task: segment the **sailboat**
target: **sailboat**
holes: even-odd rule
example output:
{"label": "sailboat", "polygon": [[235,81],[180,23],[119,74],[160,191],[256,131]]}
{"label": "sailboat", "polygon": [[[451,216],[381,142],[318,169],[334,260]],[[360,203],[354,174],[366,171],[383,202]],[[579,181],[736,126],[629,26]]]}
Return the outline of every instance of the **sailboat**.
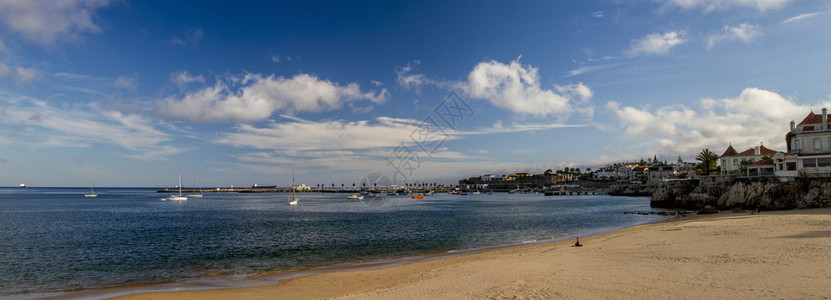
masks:
{"label": "sailboat", "polygon": [[290,198],[287,201],[288,205],[290,205],[294,206],[298,204],[299,200],[299,198],[295,196],[295,186],[294,175],[294,171],[292,171],[292,177],[291,194]]}
{"label": "sailboat", "polygon": [[91,186],[91,190],[90,193],[84,193],[84,197],[89,198],[95,197],[99,196],[94,192],[94,181]]}
{"label": "sailboat", "polygon": [[161,199],[164,201],[168,200],[173,201],[186,201],[188,197],[182,195],[182,189],[181,191],[182,186],[181,181],[181,175],[179,175],[179,185],[178,183],[179,191],[178,196],[176,195],[170,195],[169,197]]}
{"label": "sailboat", "polygon": [[192,193],[187,194],[186,197],[189,198],[202,198],[201,188],[199,191],[199,193],[196,192],[196,177],[195,172],[194,170],[193,177],[193,189]]}

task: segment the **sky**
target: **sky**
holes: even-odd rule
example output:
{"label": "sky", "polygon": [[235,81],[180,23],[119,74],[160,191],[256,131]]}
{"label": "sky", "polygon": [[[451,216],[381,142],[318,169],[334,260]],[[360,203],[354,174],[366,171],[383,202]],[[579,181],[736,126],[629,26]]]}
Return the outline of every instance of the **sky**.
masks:
{"label": "sky", "polygon": [[788,124],[831,104],[831,3],[822,1],[766,0],[522,1],[145,1],[81,0],[31,1],[0,0],[0,186],[109,186],[174,187],[180,174],[188,187],[196,175],[199,186],[289,185],[294,170],[297,184],[348,186],[382,174],[397,183],[452,182],[471,176],[554,170],[566,167],[595,168],[614,162],[653,158],[690,161],[705,147],[719,154],[730,145],[740,151],[760,144],[783,151]]}

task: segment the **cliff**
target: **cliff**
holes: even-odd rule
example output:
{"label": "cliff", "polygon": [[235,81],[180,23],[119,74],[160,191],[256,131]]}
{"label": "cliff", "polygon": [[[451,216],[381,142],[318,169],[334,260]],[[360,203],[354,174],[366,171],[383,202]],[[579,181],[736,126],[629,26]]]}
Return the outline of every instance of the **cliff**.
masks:
{"label": "cliff", "polygon": [[651,200],[651,207],[694,209],[699,209],[708,205],[723,210],[735,208],[752,209],[759,208],[763,210],[777,210],[803,208],[831,207],[831,182],[827,179],[799,179],[788,182],[779,182],[775,180],[763,179],[759,180],[737,180],[726,182],[700,181],[681,181],[665,182],[656,189]]}

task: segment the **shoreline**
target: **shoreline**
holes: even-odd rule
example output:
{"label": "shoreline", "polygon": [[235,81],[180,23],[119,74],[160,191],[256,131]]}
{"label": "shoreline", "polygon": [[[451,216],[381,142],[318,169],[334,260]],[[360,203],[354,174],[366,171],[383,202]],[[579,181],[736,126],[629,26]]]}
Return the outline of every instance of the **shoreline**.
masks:
{"label": "shoreline", "polygon": [[468,298],[515,297],[538,298],[565,297],[649,297],[714,298],[737,297],[751,298],[796,297],[818,298],[831,293],[831,288],[825,284],[831,277],[831,208],[763,212],[759,214],[722,212],[716,214],[677,218],[625,228],[580,239],[584,247],[572,247],[570,240],[431,259],[372,269],[340,271],[286,279],[277,284],[257,287],[220,289],[184,292],[143,293],[118,297],[124,299],[239,298],[269,297],[314,299],[339,297],[368,299],[411,298]]}
{"label": "shoreline", "polygon": [[594,230],[576,234],[566,234],[527,241],[465,249],[438,250],[366,260],[359,260],[312,266],[295,269],[252,274],[226,275],[213,276],[207,275],[182,280],[119,286],[73,291],[8,295],[5,297],[28,299],[32,298],[57,299],[93,299],[127,297],[152,293],[206,291],[243,288],[253,288],[270,286],[288,280],[324,274],[382,269],[415,263],[494,252],[572,241],[578,234],[581,239],[615,232],[641,226],[684,219],[689,217],[668,217],[664,219],[627,227],[613,227]]}

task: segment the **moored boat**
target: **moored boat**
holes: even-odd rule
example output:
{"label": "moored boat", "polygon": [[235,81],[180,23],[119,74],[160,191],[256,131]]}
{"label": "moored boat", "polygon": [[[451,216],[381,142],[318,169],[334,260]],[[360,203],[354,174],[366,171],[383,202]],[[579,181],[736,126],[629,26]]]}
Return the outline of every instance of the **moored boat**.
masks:
{"label": "moored boat", "polygon": [[287,200],[287,204],[292,206],[296,206],[298,203],[300,199],[299,198],[295,196],[295,183],[294,170],[292,170],[292,177],[291,194],[290,198]]}
{"label": "moored boat", "polygon": [[347,195],[347,199],[352,200],[360,200],[364,198],[364,196],[356,194],[352,194],[348,196]]}
{"label": "moored boat", "polygon": [[84,197],[89,198],[95,197],[99,196],[94,192],[94,181],[91,186],[91,190],[90,193],[84,193]]}
{"label": "moored boat", "polygon": [[183,196],[182,194],[181,183],[181,175],[179,175],[179,183],[178,185],[179,191],[178,195],[170,195],[169,197],[161,199],[163,200],[161,201],[185,201],[187,200],[187,196]]}

